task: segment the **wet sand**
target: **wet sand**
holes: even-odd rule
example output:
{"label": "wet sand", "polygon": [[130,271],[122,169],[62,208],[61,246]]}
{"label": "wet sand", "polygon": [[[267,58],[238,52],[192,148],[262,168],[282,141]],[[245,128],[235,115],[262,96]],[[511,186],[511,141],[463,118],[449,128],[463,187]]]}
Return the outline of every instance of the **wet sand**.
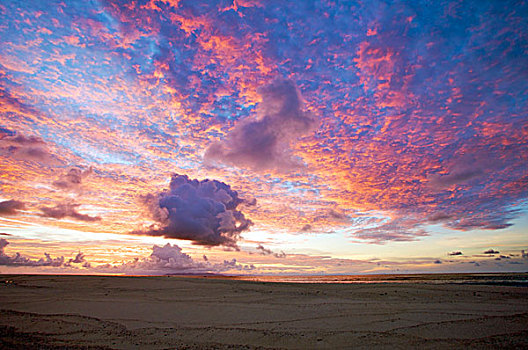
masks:
{"label": "wet sand", "polygon": [[332,349],[411,348],[430,349],[463,347],[476,349],[491,348],[528,348],[528,287],[478,285],[386,284],[311,284],[267,283],[205,278],[157,277],[47,276],[0,276],[0,348],[15,349],[266,349]]}

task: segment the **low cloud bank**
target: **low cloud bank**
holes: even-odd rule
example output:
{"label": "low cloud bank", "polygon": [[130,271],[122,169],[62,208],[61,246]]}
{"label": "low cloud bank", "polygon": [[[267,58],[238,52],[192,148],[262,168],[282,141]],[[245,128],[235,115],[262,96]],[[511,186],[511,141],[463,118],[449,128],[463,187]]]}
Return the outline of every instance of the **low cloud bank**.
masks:
{"label": "low cloud bank", "polygon": [[95,268],[97,271],[104,272],[139,274],[175,274],[180,273],[184,274],[215,273],[219,273],[227,271],[250,271],[255,270],[255,266],[251,264],[240,264],[236,259],[226,260],[220,263],[212,263],[204,254],[203,261],[194,260],[190,255],[183,252],[179,246],[168,243],[161,247],[154,244],[151,255],[146,258],[137,258],[131,261],[118,265],[114,265],[108,264],[99,266]]}
{"label": "low cloud bank", "polygon": [[183,273],[181,274],[219,273],[229,271],[250,271],[255,270],[254,264],[241,264],[236,259],[226,260],[217,263],[211,262],[204,254],[203,259],[195,260],[189,255],[183,252],[179,246],[168,243],[164,246],[153,245],[152,252],[149,257],[139,257],[127,262],[116,264],[106,264],[94,266],[86,260],[85,254],[82,252],[77,253],[74,257],[67,259],[62,256],[53,258],[50,254],[44,252],[44,257],[39,259],[33,259],[23,256],[18,252],[13,255],[9,255],[4,251],[9,242],[5,239],[0,237],[0,266],[23,267],[51,267],[56,268],[63,272],[67,272],[73,269],[77,271],[81,268],[92,273],[113,273],[136,274],[150,274],[154,275]]}
{"label": "low cloud bank", "polygon": [[5,238],[0,238],[0,265],[7,266],[26,266],[39,267],[43,266],[58,267],[72,267],[72,264],[83,264],[83,267],[89,267],[89,265],[84,258],[84,254],[80,252],[73,258],[66,260],[63,256],[52,258],[50,254],[44,252],[44,257],[37,260],[24,257],[18,252],[11,256],[5,253],[5,248],[9,243]]}

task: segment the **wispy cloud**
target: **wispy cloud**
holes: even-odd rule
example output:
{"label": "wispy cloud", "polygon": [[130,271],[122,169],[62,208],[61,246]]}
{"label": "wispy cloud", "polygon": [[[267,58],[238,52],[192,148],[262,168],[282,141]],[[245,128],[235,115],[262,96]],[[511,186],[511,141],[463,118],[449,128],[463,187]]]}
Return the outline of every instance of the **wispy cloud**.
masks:
{"label": "wispy cloud", "polygon": [[76,208],[80,206],[80,204],[72,203],[60,203],[52,207],[40,207],[43,216],[55,219],[71,218],[76,220],[88,222],[100,221],[102,219],[97,216],[92,216],[85,214],[79,213]]}

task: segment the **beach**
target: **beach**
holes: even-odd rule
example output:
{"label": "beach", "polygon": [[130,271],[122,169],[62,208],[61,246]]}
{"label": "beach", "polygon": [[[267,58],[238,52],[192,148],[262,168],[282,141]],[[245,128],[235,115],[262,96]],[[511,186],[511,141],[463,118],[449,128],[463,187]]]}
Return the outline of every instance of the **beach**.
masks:
{"label": "beach", "polygon": [[0,348],[15,349],[284,349],[413,348],[430,349],[447,348],[528,348],[528,288],[508,285],[401,283],[318,284],[255,282],[217,278],[88,276],[2,275],[0,282]]}

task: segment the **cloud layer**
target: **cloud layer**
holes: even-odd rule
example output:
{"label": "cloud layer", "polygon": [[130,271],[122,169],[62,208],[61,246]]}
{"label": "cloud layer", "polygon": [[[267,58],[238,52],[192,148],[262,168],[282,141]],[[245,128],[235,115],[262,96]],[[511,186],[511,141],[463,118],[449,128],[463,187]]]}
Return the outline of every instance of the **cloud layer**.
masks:
{"label": "cloud layer", "polygon": [[192,274],[203,273],[219,273],[227,271],[250,271],[256,268],[250,264],[239,264],[236,259],[228,260],[218,263],[212,263],[205,259],[202,261],[197,261],[187,254],[182,252],[182,250],[179,246],[168,243],[162,247],[155,245],[152,248],[152,253],[148,258],[138,259],[118,265],[108,266],[102,266],[97,269],[108,269],[111,271],[120,271],[130,273],[138,273],[140,270],[142,273],[165,274],[169,274],[188,273]]}
{"label": "cloud layer", "polygon": [[52,258],[50,254],[44,253],[45,257],[37,260],[28,258],[23,256],[17,252],[15,255],[11,256],[5,253],[5,247],[10,243],[5,239],[0,237],[0,265],[7,266],[17,266],[21,267],[23,266],[40,267],[44,266],[55,267],[70,267],[72,263],[75,264],[79,264],[85,262],[83,253],[79,252],[75,258],[66,261],[63,256],[54,258]]}
{"label": "cloud layer", "polygon": [[[212,209],[206,217],[191,216],[187,222],[168,213],[177,206],[168,200],[163,211],[160,206],[160,185],[169,172],[185,173],[191,178],[212,178],[228,183],[258,199],[260,205],[243,210],[259,230],[310,235],[338,231],[354,242],[376,243],[419,240],[442,227],[470,237],[478,230],[497,230],[497,237],[508,232],[528,207],[528,147],[526,41],[528,3],[516,1],[434,1],[367,1],[361,2],[291,1],[247,2],[230,7],[215,1],[84,1],[36,0],[32,1],[4,1],[0,6],[0,175],[1,201],[12,199],[25,203],[24,220],[31,217],[32,223],[71,229],[79,219],[94,232],[127,233],[141,225],[142,209],[134,204],[139,193],[152,193],[157,226],[143,230],[150,234],[183,237],[204,245],[234,245],[240,232],[234,212],[220,215]],[[96,220],[76,206],[54,207],[69,201],[97,210],[105,220]],[[91,166],[96,170],[87,178],[78,172]],[[12,215],[18,212],[10,203],[1,208]],[[83,200],[74,197],[82,185]],[[330,208],[340,208],[337,216]]]}
{"label": "cloud layer", "polygon": [[110,264],[106,264],[92,265],[92,263],[86,260],[84,253],[80,252],[76,254],[73,258],[66,259],[62,256],[54,258],[49,253],[44,253],[44,257],[39,259],[32,259],[24,256],[17,252],[13,255],[6,254],[5,249],[9,243],[6,239],[0,237],[0,266],[19,267],[31,267],[54,268],[54,270],[39,270],[42,271],[61,271],[65,272],[69,271],[99,273],[152,274],[158,275],[163,274],[177,274],[220,273],[228,271],[235,272],[246,272],[255,270],[255,266],[251,264],[245,264],[239,263],[236,259],[226,260],[219,262],[211,262],[204,256],[203,261],[194,260],[191,256],[183,252],[179,246],[168,243],[163,246],[153,245],[151,255],[144,257],[137,257],[128,261]]}

